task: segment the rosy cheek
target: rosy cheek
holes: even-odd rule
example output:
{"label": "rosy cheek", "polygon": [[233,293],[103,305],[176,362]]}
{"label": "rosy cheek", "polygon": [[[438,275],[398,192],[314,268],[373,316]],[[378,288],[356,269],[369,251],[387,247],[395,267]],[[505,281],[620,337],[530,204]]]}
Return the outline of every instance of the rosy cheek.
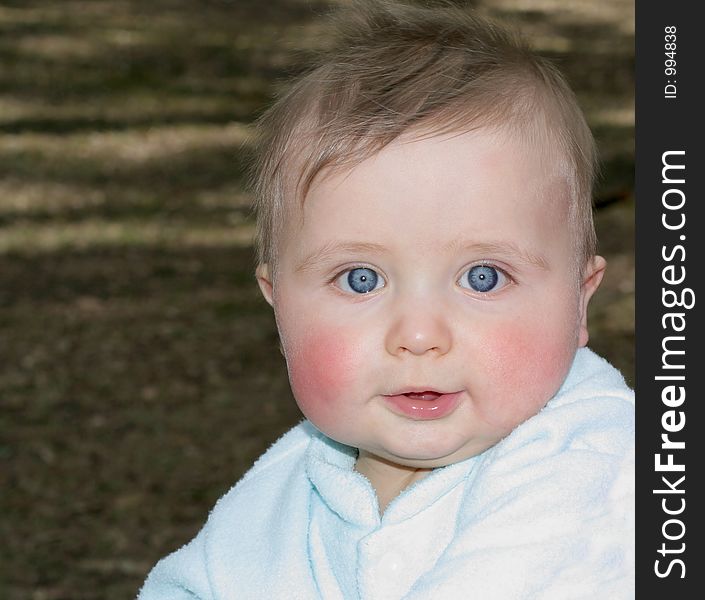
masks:
{"label": "rosy cheek", "polygon": [[545,328],[539,328],[516,325],[495,330],[486,349],[487,364],[492,386],[499,392],[495,397],[498,401],[487,413],[489,421],[511,428],[540,410],[559,388],[570,366],[575,347],[571,346],[570,341],[563,330],[549,331]]}
{"label": "rosy cheek", "polygon": [[302,413],[320,427],[338,419],[337,401],[341,400],[354,384],[355,362],[356,353],[340,331],[319,331],[311,331],[296,343],[296,348],[287,350],[287,364],[293,392]]}

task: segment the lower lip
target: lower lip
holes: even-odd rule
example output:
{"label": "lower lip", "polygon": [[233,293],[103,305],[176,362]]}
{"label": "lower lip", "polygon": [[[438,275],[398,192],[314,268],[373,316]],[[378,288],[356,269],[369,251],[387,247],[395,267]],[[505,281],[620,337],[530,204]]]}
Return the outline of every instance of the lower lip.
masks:
{"label": "lower lip", "polygon": [[384,396],[385,401],[390,405],[393,411],[397,413],[415,420],[433,420],[442,418],[448,415],[454,411],[458,405],[461,397],[461,392],[454,392],[456,393],[443,394],[433,399],[428,400],[424,400],[416,398],[411,398],[405,395]]}

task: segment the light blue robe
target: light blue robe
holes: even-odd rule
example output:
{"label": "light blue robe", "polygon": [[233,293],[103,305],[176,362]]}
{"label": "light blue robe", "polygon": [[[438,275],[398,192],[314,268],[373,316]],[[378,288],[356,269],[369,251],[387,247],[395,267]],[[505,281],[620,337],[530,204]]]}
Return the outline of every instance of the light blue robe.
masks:
{"label": "light blue robe", "polygon": [[185,599],[420,600],[438,599],[527,600],[629,599],[634,597],[634,397],[618,371],[587,349],[580,349],[564,385],[544,409],[515,429],[508,437],[480,455],[434,471],[399,495],[380,518],[375,494],[368,480],[353,470],[356,450],[333,442],[304,422],[282,437],[216,505],[203,529],[191,543],[157,563],[141,590],[139,600]]}

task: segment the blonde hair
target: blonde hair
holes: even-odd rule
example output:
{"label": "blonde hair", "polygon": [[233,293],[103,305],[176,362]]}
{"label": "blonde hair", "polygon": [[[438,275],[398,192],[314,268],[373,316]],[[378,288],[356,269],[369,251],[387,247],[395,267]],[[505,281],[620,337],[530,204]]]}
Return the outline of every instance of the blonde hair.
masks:
{"label": "blonde hair", "polygon": [[499,127],[526,136],[531,142],[549,142],[561,157],[571,192],[570,225],[573,229],[580,271],[597,249],[592,214],[592,190],[596,167],[596,153],[593,137],[571,89],[556,68],[534,53],[524,39],[484,18],[451,6],[426,8],[383,1],[358,1],[332,18],[337,28],[337,44],[317,58],[310,70],[298,79],[258,120],[259,141],[251,175],[257,218],[256,248],[258,261],[276,267],[276,243],[290,201],[303,201],[315,177],[325,169],[350,168],[373,155],[403,134],[417,131],[425,135],[465,131],[481,127]]}

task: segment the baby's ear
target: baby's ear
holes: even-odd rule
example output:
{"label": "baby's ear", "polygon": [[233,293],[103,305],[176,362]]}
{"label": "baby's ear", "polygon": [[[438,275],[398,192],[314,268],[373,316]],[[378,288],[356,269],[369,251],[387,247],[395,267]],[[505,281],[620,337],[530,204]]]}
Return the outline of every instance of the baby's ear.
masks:
{"label": "baby's ear", "polygon": [[598,288],[603,278],[606,266],[606,261],[603,257],[595,255],[587,262],[581,284],[580,297],[580,310],[579,343],[579,347],[583,347],[587,344],[589,337],[587,326],[587,310],[590,299]]}
{"label": "baby's ear", "polygon": [[256,269],[256,278],[261,291],[266,301],[271,305],[273,305],[273,287],[272,280],[268,263],[260,263]]}

